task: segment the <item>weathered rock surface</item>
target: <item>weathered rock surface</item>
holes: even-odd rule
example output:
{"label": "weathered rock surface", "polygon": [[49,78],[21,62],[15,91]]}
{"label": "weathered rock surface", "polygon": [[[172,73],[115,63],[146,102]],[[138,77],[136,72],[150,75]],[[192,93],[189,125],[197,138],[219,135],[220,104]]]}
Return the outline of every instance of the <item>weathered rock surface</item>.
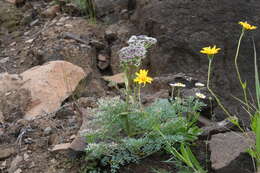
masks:
{"label": "weathered rock surface", "polygon": [[[251,172],[251,167],[252,161],[251,157],[248,155],[246,156],[244,155],[247,149],[254,145],[255,141],[255,137],[254,137],[253,133],[249,132],[245,133],[233,132],[229,132],[225,133],[222,133],[214,135],[212,137],[209,144],[211,153],[210,159],[212,164],[212,169],[216,171],[218,173],[228,173],[228,171],[233,172]],[[250,165],[246,165],[246,164],[251,163]],[[242,158],[243,161],[241,161],[241,156]],[[245,165],[241,165],[241,164],[245,164]]]}
{"label": "weathered rock surface", "polygon": [[86,74],[83,69],[68,62],[64,61],[52,61],[41,66],[37,66],[26,71],[21,74],[22,77],[25,83],[23,84],[22,88],[30,91],[32,98],[31,103],[26,112],[25,118],[28,119],[34,118],[35,116],[56,111],[60,106],[63,101],[72,93],[77,86],[80,81],[86,76]]}

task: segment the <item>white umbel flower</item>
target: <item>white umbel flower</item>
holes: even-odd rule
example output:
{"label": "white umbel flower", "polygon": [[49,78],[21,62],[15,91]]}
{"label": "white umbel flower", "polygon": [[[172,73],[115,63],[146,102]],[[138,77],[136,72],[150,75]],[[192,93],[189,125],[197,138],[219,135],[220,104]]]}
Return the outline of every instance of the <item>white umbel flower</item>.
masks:
{"label": "white umbel flower", "polygon": [[198,82],[194,84],[196,85],[194,86],[198,87],[202,87],[206,86],[202,83]]}
{"label": "white umbel flower", "polygon": [[186,87],[186,85],[182,83],[171,83],[170,86],[173,87]]}
{"label": "white umbel flower", "polygon": [[206,97],[204,94],[200,93],[197,93],[195,94],[198,98],[203,99],[207,98]]}

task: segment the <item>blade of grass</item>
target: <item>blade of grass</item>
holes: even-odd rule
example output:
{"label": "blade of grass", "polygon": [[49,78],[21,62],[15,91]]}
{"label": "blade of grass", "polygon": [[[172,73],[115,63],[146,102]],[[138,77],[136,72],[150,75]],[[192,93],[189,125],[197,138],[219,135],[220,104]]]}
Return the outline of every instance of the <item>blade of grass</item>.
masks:
{"label": "blade of grass", "polygon": [[[255,73],[255,82],[256,92],[256,96],[258,108],[256,114],[253,116],[256,116],[256,155],[259,156],[260,154],[260,93],[259,76],[258,71],[257,60],[256,49],[254,39],[252,39],[253,41],[254,53],[254,57]],[[256,158],[257,166],[258,171],[260,171],[260,158],[258,157]]]}
{"label": "blade of grass", "polygon": [[258,69],[257,60],[256,49],[254,39],[252,39],[253,41],[254,54],[254,58],[255,74],[255,79],[256,95],[257,103],[258,107],[258,111],[260,111],[260,89],[259,78]]}

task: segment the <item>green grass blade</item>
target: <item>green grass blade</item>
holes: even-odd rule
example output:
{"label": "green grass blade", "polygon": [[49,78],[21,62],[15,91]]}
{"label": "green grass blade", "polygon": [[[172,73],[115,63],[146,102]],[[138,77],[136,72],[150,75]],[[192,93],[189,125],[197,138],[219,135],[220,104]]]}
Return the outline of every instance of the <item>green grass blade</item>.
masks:
{"label": "green grass blade", "polygon": [[256,49],[254,39],[253,40],[254,55],[254,59],[255,73],[255,79],[256,95],[257,103],[258,111],[260,111],[260,91],[259,76],[258,69],[257,60]]}

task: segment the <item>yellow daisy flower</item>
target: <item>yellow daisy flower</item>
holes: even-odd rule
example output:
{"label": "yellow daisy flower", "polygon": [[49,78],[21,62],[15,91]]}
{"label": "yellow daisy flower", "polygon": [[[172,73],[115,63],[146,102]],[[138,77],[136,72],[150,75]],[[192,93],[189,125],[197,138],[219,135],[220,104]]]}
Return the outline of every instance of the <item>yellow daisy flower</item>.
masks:
{"label": "yellow daisy flower", "polygon": [[151,77],[147,76],[148,72],[148,70],[142,70],[142,69],[138,72],[136,72],[137,77],[134,79],[134,83],[135,82],[139,84],[144,84],[145,85],[147,83],[151,83],[153,80]]}
{"label": "yellow daisy flower", "polygon": [[200,52],[204,54],[211,55],[217,54],[219,52],[220,48],[216,48],[216,45],[214,45],[211,49],[211,46],[202,48],[202,50]]}
{"label": "yellow daisy flower", "polygon": [[257,27],[252,25],[251,25],[245,21],[246,22],[241,22],[240,20],[239,24],[242,25],[243,28],[247,30],[253,30],[257,29]]}

